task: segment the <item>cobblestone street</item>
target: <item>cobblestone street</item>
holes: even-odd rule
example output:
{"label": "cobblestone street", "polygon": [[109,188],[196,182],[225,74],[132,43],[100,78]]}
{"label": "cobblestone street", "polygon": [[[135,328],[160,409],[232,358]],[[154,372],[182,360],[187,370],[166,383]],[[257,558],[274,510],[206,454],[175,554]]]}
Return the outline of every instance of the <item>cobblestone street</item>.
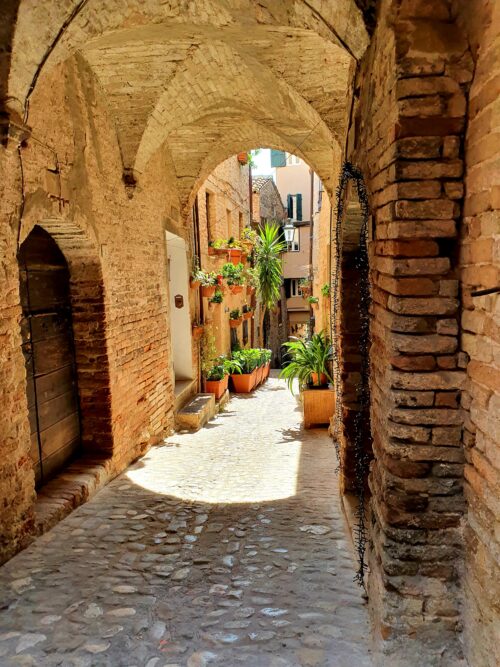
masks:
{"label": "cobblestone street", "polygon": [[298,404],[282,382],[273,377],[251,397],[233,397],[224,412],[196,434],[176,434],[153,450],[88,502],[0,569],[0,665],[170,667],[237,666],[264,667],[369,667],[369,625],[360,590],[353,582],[355,564],[338,496],[335,451],[325,430],[302,431]]}

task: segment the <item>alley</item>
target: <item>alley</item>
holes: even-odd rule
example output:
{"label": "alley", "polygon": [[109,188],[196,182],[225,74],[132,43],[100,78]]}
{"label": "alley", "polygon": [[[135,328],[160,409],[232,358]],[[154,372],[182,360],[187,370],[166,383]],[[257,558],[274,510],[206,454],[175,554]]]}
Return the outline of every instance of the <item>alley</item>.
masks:
{"label": "alley", "polygon": [[354,560],[345,529],[337,488],[335,452],[326,431],[303,431],[297,402],[279,379],[272,377],[255,395],[234,397],[225,411],[197,434],[176,434],[146,455],[91,500],[0,569],[0,665],[199,667],[205,665],[263,667],[370,667],[367,612],[358,587],[353,583]]}

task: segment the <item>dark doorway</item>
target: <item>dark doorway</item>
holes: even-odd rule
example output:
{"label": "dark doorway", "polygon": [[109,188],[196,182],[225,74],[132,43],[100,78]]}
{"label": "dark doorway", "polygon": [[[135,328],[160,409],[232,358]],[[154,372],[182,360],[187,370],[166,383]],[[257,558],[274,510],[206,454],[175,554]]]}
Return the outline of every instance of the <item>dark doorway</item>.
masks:
{"label": "dark doorway", "polygon": [[20,285],[22,312],[21,330],[27,373],[27,392],[31,433],[31,456],[33,460],[37,489],[68,464],[79,451],[81,446],[77,383],[69,283],[69,270],[64,256],[51,236],[40,227],[36,226],[21,247],[19,255]]}

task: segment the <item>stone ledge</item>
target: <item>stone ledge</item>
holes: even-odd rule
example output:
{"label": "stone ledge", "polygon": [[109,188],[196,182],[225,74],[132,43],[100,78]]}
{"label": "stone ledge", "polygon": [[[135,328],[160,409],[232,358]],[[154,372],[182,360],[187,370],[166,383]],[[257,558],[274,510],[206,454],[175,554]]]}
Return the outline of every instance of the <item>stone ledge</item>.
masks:
{"label": "stone ledge", "polygon": [[75,509],[86,502],[110,481],[116,474],[110,469],[110,459],[97,460],[93,459],[81,459],[69,465],[63,472],[39,490],[35,506],[35,529],[34,534],[38,536],[48,531],[57,523],[67,516]]}

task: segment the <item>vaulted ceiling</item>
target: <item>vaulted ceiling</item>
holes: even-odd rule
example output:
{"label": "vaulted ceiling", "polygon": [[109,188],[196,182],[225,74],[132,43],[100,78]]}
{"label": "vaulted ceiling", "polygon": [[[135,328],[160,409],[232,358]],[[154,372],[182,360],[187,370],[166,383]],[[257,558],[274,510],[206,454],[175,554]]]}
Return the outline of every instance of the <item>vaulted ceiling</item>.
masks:
{"label": "vaulted ceiling", "polygon": [[354,0],[136,0],[76,1],[72,0],[20,0],[9,81],[9,95],[23,104],[38,73],[76,55],[85,59],[100,84],[115,125],[125,172],[139,182],[152,155],[162,146],[175,170],[181,202],[187,207],[194,189],[215,165],[235,152],[263,145],[280,148],[299,154],[313,166],[331,192],[335,153],[346,132],[350,91],[355,62],[366,49],[368,38],[361,14]]}

